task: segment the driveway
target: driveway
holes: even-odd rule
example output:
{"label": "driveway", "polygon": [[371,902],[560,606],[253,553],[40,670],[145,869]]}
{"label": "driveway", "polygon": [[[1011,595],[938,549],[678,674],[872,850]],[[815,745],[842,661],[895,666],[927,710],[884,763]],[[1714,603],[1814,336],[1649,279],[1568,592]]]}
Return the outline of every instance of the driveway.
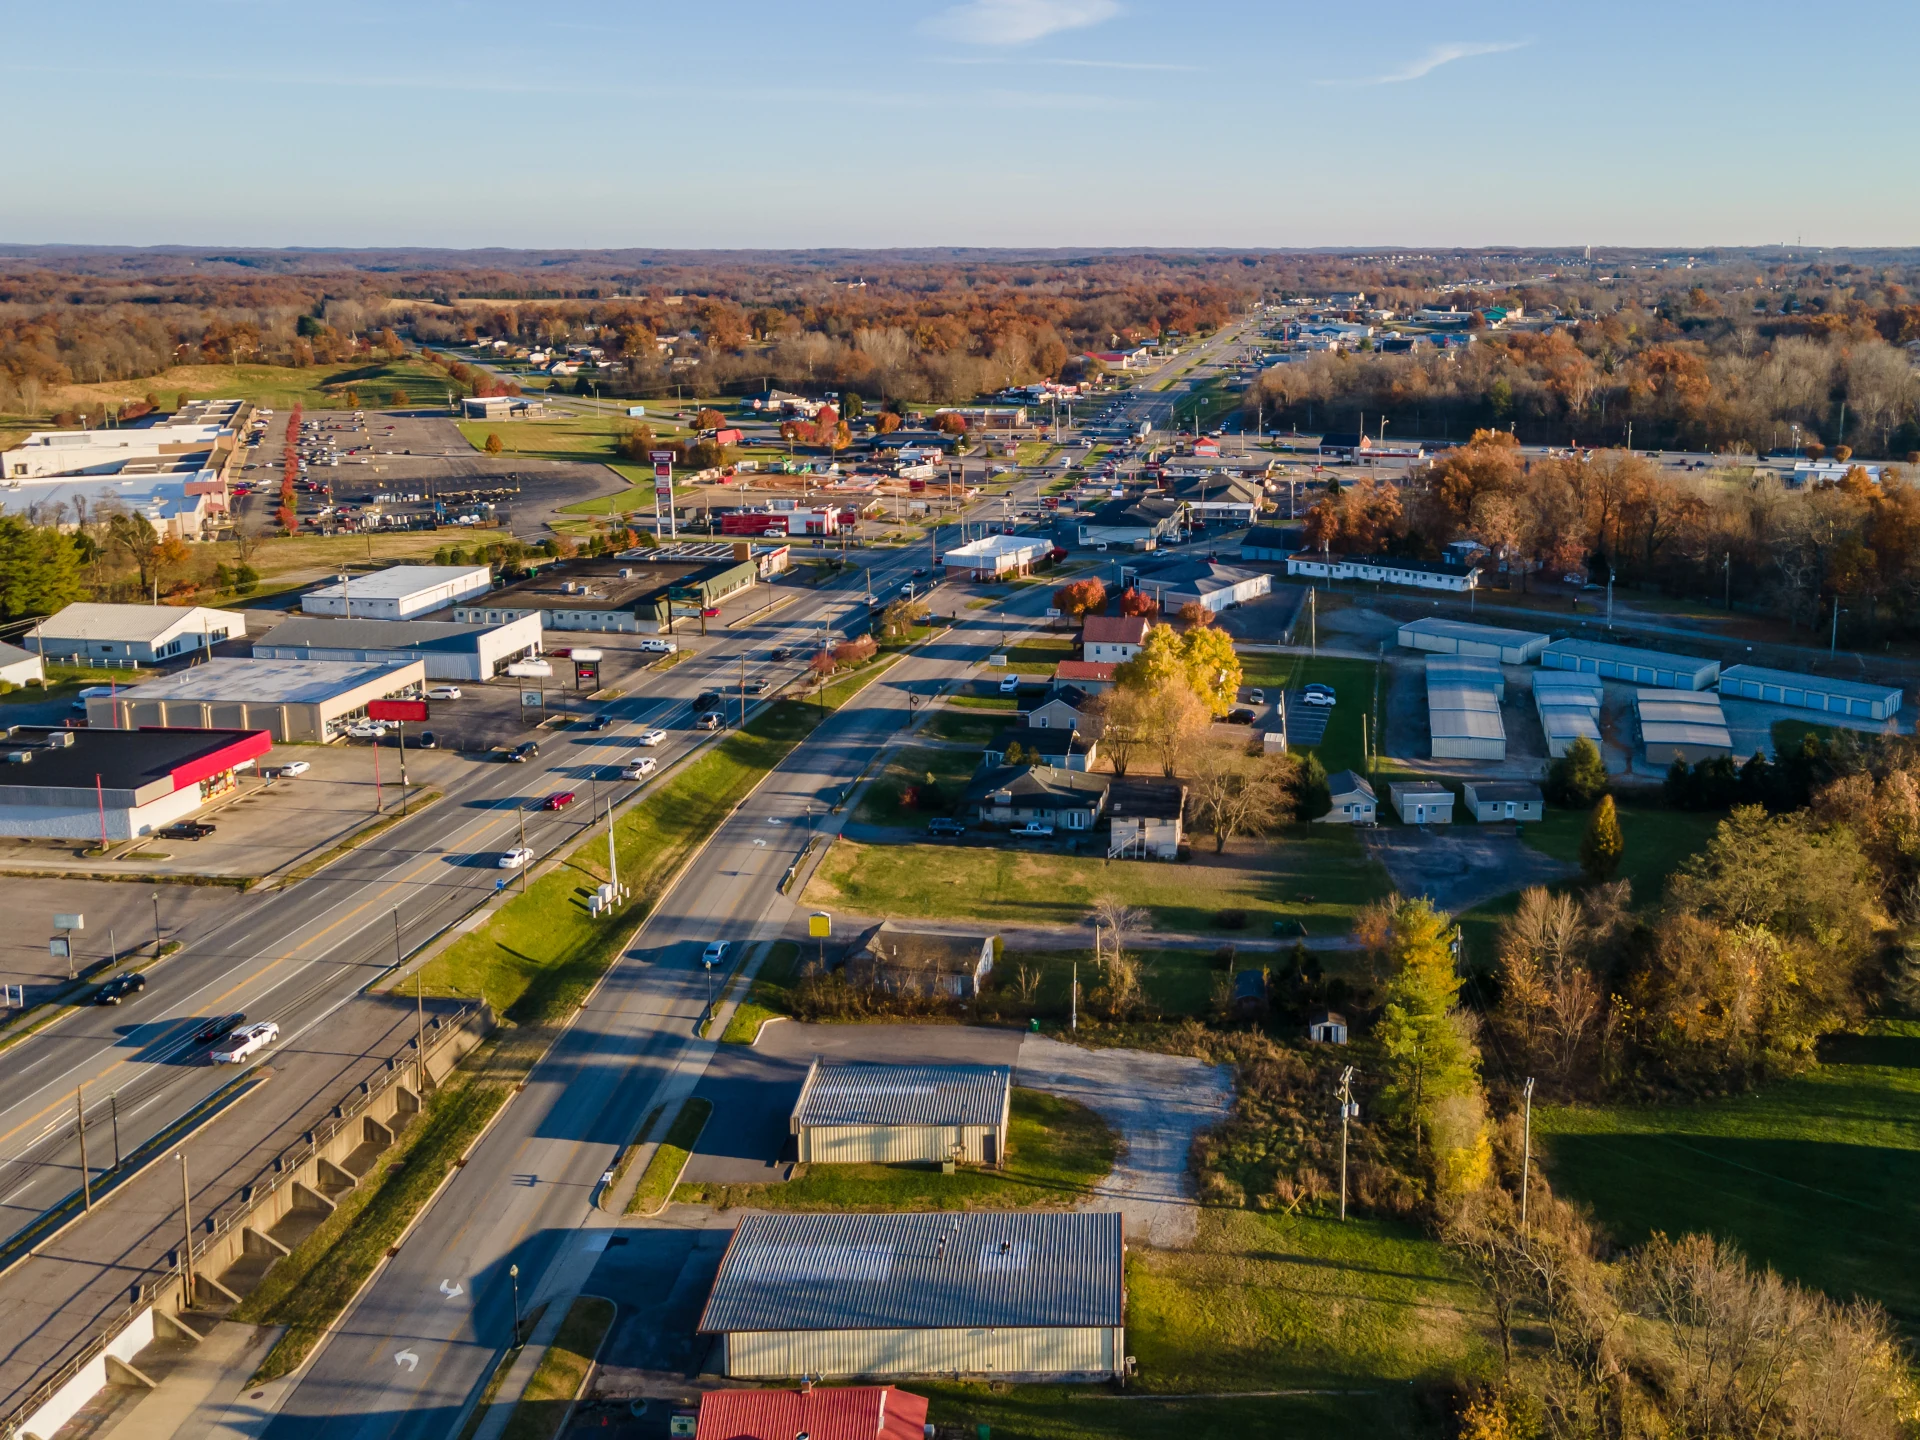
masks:
{"label": "driveway", "polygon": [[1470,823],[1430,829],[1386,824],[1361,831],[1369,853],[1384,865],[1398,892],[1409,897],[1427,896],[1439,908],[1456,914],[1501,895],[1534,885],[1544,885],[1578,874],[1577,867],[1557,861],[1514,837],[1509,826],[1504,833]]}

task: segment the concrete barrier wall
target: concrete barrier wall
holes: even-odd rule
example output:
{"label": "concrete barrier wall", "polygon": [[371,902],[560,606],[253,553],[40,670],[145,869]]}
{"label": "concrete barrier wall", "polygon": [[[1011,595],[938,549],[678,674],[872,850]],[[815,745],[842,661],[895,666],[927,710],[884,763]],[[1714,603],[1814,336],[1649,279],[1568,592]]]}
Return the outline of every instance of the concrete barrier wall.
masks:
{"label": "concrete barrier wall", "polygon": [[48,1440],[108,1383],[108,1357],[126,1364],[154,1338],[154,1310],[149,1307],[135,1313],[129,1322],[92,1358],[25,1421],[21,1433],[36,1440]]}

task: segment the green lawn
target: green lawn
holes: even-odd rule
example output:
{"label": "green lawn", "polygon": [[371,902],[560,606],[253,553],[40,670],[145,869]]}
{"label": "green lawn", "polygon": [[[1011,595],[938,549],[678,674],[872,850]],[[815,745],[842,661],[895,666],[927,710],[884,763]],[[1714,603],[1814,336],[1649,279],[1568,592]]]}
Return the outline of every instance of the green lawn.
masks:
{"label": "green lawn", "polygon": [[1014,696],[957,694],[947,697],[947,704],[953,707],[970,710],[1004,712],[1004,718],[1010,720],[1018,708],[1018,701]]}
{"label": "green lawn", "polygon": [[[1230,975],[1228,969],[1215,969],[1212,952],[1203,950],[1147,950],[1135,952],[1142,965],[1142,986],[1149,1001],[1167,1017],[1207,1017],[1215,978]],[[1100,982],[1090,949],[1074,951],[1006,951],[994,969],[1003,1001],[1010,999],[1022,968],[1038,972],[1040,979],[1032,1013],[1063,1022],[1070,1016],[1072,977],[1077,962],[1083,1012],[1092,989]]]}
{"label": "green lawn", "polygon": [[[1242,652],[1242,685],[1263,687],[1271,704],[1279,690],[1314,683],[1330,684],[1336,692],[1339,704],[1332,708],[1323,740],[1315,746],[1295,749],[1313,749],[1329,773],[1349,768],[1364,772],[1363,719],[1374,706],[1376,663],[1352,658]],[[1377,741],[1379,716],[1376,712],[1374,734]]]}
{"label": "green lawn", "polygon": [[712,1102],[704,1097],[694,1096],[686,1100],[666,1135],[657,1147],[626,1208],[628,1214],[653,1215],[664,1209],[712,1113]]}
{"label": "green lawn", "polygon": [[356,389],[362,410],[387,409],[392,391],[404,391],[408,407],[432,407],[444,412],[449,394],[459,397],[465,388],[442,372],[413,357],[294,368],[260,364],[176,366],[154,376],[129,380],[63,387],[51,408],[105,401],[139,400],[151,392],[170,410],[178,396],[185,399],[241,397],[284,414],[298,403],[308,410],[346,408],[345,390]]}
{"label": "green lawn", "polygon": [[736,1007],[720,1039],[724,1043],[752,1044],[757,1037],[761,1024],[770,1017],[791,1015],[790,992],[797,977],[796,969],[801,953],[799,943],[792,941],[778,941],[772,946],[750,985],[746,995]]}
{"label": "green lawn", "polygon": [[1920,1232],[1920,1021],[1882,1021],[1859,1037],[1836,1037],[1824,1050],[1824,1063],[1806,1075],[1734,1098],[1675,1106],[1536,1109],[1534,1129],[1550,1174],[1560,1193],[1587,1205],[1618,1243],[1636,1245],[1656,1230],[1675,1236],[1703,1229],[1735,1242],[1755,1261],[1838,1297],[1862,1296],[1884,1304],[1910,1336],[1920,1333],[1920,1254],[1912,1238]]}
{"label": "green lawn", "polygon": [[[1617,807],[1626,848],[1618,876],[1631,881],[1636,907],[1653,904],[1662,897],[1667,877],[1690,856],[1703,848],[1724,816],[1724,812],[1689,812],[1625,803]],[[1525,826],[1524,839],[1529,845],[1558,860],[1577,865],[1580,842],[1590,818],[1590,812],[1549,808],[1541,822]]]}
{"label": "green lawn", "polygon": [[1118,1149],[1115,1134],[1095,1112],[1071,1100],[1017,1087],[1013,1093],[1008,1162],[1005,1171],[963,1167],[950,1176],[931,1166],[866,1164],[798,1166],[793,1179],[783,1184],[734,1185],[689,1183],[680,1185],[673,1196],[679,1202],[788,1211],[876,1211],[998,1209],[1070,1206],[1111,1170]]}
{"label": "green lawn", "polygon": [[[869,785],[853,818],[862,823],[885,825],[923,825],[932,814],[952,814],[980,761],[979,752],[938,747],[909,746],[895,753],[879,776]],[[917,787],[922,793],[921,803],[913,808],[903,804],[908,787]],[[931,788],[937,790],[941,804],[929,804],[924,795]]]}
{"label": "green lawn", "polygon": [[1060,661],[1072,658],[1075,641],[1068,635],[1054,636],[1042,635],[1029,638],[1011,645],[1000,653],[1006,654],[1008,663],[1005,667],[988,667],[988,674],[1003,675],[1009,671],[1030,675],[1052,676]]}
{"label": "green lawn", "polygon": [[976,918],[988,921],[1081,924],[1099,895],[1114,894],[1148,910],[1161,929],[1212,932],[1217,911],[1238,908],[1249,914],[1245,937],[1271,937],[1275,921],[1302,921],[1313,934],[1343,933],[1360,907],[1389,890],[1384,871],[1366,857],[1358,836],[1344,827],[1298,825],[1273,842],[1242,842],[1220,858],[1197,850],[1193,863],[1175,864],[970,847],[896,846],[872,847],[837,840],[804,894],[806,903],[876,916]]}
{"label": "green lawn", "polygon": [[[1203,1210],[1198,1241],[1190,1250],[1131,1249],[1128,1258],[1128,1348],[1139,1360],[1137,1381],[1124,1395],[1090,1387],[933,1383],[920,1386],[933,1400],[930,1418],[943,1425],[990,1425],[994,1433],[1029,1440],[1090,1440],[1177,1435],[1193,1440],[1234,1440],[1403,1436],[1430,1433],[1419,1404],[1422,1385],[1443,1389],[1459,1374],[1487,1379],[1495,1362],[1479,1297],[1471,1285],[1453,1274],[1439,1245],[1410,1228],[1357,1218],[1347,1222],[1273,1214]],[[1326,1390],[1328,1394],[1219,1398],[1233,1391]],[[1155,1395],[1203,1397],[1176,1401],[1149,1399]]]}
{"label": "green lawn", "polygon": [[1016,717],[1011,714],[988,711],[983,712],[943,709],[931,715],[922,727],[922,733],[930,737],[973,747],[984,747],[1008,726],[1015,723]]}

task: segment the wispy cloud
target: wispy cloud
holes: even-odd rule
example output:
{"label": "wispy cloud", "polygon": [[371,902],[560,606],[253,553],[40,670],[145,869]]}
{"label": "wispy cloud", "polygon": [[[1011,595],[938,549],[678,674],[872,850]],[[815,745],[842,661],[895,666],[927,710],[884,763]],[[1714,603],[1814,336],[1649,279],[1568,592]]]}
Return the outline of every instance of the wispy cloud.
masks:
{"label": "wispy cloud", "polygon": [[1020,46],[1056,33],[1100,24],[1120,14],[1119,0],[964,0],[928,20],[927,29],[965,43],[994,46]]}
{"label": "wispy cloud", "polygon": [[1103,70],[1195,73],[1202,67],[1177,63],[1049,57],[966,56],[938,57],[940,63],[967,66],[1010,66],[1099,69]]}
{"label": "wispy cloud", "polygon": [[1319,83],[1331,85],[1366,86],[1405,83],[1420,79],[1442,67],[1460,60],[1487,55],[1514,51],[1526,47],[1530,40],[1495,42],[1450,42],[1436,45],[1420,57],[1400,67],[1378,75],[1344,80],[1326,80]]}

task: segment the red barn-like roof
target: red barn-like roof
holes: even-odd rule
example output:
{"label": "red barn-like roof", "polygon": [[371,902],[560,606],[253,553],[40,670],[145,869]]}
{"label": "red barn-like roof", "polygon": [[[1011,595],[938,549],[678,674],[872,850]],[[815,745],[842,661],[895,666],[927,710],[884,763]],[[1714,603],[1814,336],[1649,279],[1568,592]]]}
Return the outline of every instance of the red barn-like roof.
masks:
{"label": "red barn-like roof", "polygon": [[791,1440],[803,1432],[813,1440],[923,1440],[928,1400],[887,1385],[789,1390],[723,1390],[708,1392],[702,1397],[695,1440]]}

